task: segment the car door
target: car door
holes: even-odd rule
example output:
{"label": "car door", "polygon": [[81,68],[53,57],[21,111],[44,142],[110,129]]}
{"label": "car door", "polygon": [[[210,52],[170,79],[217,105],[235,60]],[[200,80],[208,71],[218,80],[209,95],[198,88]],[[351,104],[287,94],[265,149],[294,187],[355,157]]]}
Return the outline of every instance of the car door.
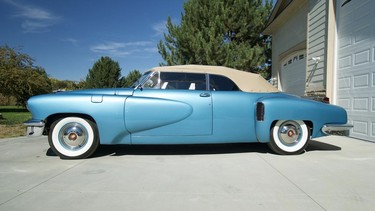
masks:
{"label": "car door", "polygon": [[177,137],[180,136],[199,136],[212,134],[212,101],[210,92],[207,88],[206,78],[206,74],[186,73],[168,73],[160,73],[158,80],[154,77],[145,83],[156,83],[153,89],[143,88],[139,88],[134,91],[133,96],[127,98],[125,105],[125,124],[127,129],[132,135],[133,144],[143,137],[150,136],[154,137],[161,136]]}
{"label": "car door", "polygon": [[256,141],[255,124],[255,107],[257,99],[260,97],[258,94],[245,92],[240,91],[237,85],[230,79],[221,75],[211,75],[209,77],[211,94],[213,107],[213,138],[216,143],[241,142],[251,142]]}

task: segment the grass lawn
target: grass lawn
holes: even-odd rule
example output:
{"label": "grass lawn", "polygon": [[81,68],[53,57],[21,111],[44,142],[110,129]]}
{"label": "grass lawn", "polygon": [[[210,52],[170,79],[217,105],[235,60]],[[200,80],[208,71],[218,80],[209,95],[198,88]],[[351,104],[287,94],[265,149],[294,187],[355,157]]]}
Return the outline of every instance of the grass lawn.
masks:
{"label": "grass lawn", "polygon": [[31,114],[26,108],[14,106],[0,106],[0,112],[2,115],[3,119],[0,119],[0,138],[5,138],[23,136],[26,134],[26,129],[24,125],[23,126],[23,122],[31,118]]}

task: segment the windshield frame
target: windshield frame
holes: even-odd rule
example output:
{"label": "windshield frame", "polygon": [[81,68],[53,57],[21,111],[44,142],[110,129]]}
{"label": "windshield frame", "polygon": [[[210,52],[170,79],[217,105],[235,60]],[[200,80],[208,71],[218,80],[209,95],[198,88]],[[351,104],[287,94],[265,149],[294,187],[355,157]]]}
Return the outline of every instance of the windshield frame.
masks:
{"label": "windshield frame", "polygon": [[132,86],[135,90],[141,88],[139,89],[143,89],[143,85],[156,74],[158,73],[157,71],[149,70],[150,71],[146,71]]}

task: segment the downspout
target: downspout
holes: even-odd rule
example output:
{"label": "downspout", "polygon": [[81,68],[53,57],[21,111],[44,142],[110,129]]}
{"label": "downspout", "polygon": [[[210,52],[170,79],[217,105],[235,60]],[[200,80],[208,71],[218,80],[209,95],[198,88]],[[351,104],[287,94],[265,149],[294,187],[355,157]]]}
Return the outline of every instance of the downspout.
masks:
{"label": "downspout", "polygon": [[308,77],[306,81],[306,87],[308,87],[310,82],[311,82],[312,78],[313,77],[318,65],[320,61],[320,57],[314,57],[311,59],[315,61],[315,62],[314,66]]}

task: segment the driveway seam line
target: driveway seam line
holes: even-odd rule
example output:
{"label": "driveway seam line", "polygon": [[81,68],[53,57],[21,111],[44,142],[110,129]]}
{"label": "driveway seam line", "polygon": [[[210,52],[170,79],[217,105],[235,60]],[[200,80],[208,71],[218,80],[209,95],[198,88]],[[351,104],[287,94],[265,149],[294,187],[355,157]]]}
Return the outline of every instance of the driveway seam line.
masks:
{"label": "driveway seam line", "polygon": [[86,161],[81,161],[83,162],[78,163],[59,173],[43,181],[28,189],[18,194],[4,202],[0,203],[0,207],[13,200],[24,194],[29,192],[43,184],[55,178],[72,169],[84,163]]}
{"label": "driveway seam line", "polygon": [[265,161],[270,167],[277,171],[277,172],[294,186],[307,196],[315,203],[324,210],[328,210],[326,209],[311,196],[295,183],[291,180],[279,170],[269,162],[261,156],[258,155],[261,159]]}

